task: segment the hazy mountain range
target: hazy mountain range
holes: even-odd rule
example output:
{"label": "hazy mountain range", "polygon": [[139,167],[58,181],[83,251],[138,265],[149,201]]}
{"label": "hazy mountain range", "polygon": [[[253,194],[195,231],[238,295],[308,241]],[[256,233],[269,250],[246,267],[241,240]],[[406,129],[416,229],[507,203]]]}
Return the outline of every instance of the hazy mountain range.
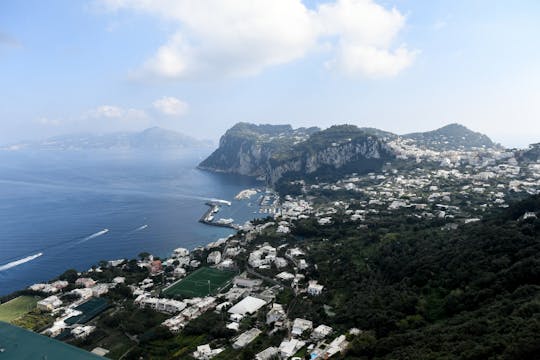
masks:
{"label": "hazy mountain range", "polygon": [[44,140],[21,142],[0,147],[3,150],[19,150],[23,149],[40,150],[74,150],[97,149],[155,149],[153,150],[200,148],[208,148],[214,145],[210,140],[200,140],[178,132],[157,127],[152,127],[139,132],[119,132],[100,134],[80,133],[82,134],[70,134],[48,138]]}

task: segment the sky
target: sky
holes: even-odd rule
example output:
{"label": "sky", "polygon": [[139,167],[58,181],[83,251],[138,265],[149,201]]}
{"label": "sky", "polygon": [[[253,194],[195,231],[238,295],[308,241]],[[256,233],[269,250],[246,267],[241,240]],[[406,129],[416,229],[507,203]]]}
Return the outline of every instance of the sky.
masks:
{"label": "sky", "polygon": [[401,134],[434,129],[455,122],[484,133],[505,146],[522,147],[540,140],[540,2],[535,0],[248,0],[71,0],[31,1],[5,0],[0,2],[0,144],[70,133],[89,132],[135,131],[154,126],[172,129],[200,138],[216,140],[237,121],[326,127],[343,123],[375,127]]}

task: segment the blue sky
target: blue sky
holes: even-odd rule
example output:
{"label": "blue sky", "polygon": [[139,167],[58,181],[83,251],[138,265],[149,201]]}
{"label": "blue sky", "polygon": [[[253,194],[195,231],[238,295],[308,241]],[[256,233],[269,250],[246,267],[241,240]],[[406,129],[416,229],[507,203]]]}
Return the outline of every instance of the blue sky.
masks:
{"label": "blue sky", "polygon": [[521,146],[540,141],[540,21],[540,1],[496,1],[330,0],[326,1],[274,0],[219,0],[100,0],[95,1],[1,1],[0,6],[0,142],[4,143],[71,132],[136,130],[151,126],[163,126],[202,138],[216,139],[229,127],[239,121],[263,123],[290,123],[296,126],[326,126],[342,123],[376,127],[400,133],[432,129],[457,121],[508,146]]}

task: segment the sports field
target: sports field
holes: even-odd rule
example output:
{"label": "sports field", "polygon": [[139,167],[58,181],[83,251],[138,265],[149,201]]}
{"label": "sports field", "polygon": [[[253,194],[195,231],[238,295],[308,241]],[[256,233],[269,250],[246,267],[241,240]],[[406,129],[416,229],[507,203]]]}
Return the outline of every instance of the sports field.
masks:
{"label": "sports field", "polygon": [[20,296],[0,305],[0,321],[10,322],[29,312],[36,307],[37,302],[41,299],[39,297],[27,296]]}
{"label": "sports field", "polygon": [[203,267],[195,271],[182,280],[165,289],[162,293],[167,296],[173,296],[180,295],[187,298],[198,297],[203,297],[209,295],[218,293],[221,289],[225,287],[235,275],[235,273],[230,271],[225,271],[207,267]]}
{"label": "sports field", "polygon": [[70,317],[64,320],[66,324],[71,325],[76,324],[84,324],[110,307],[110,305],[106,298],[91,298],[91,299],[74,308],[77,310],[82,312],[82,314],[75,316]]}

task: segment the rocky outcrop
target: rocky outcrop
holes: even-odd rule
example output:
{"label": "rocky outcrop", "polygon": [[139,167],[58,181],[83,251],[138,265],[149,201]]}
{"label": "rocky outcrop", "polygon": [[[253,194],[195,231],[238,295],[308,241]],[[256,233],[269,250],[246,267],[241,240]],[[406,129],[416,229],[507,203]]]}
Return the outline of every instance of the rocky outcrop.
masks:
{"label": "rocky outcrop", "polygon": [[252,176],[264,177],[268,183],[273,184],[286,175],[296,174],[301,177],[323,171],[329,171],[350,166],[353,173],[357,169],[380,167],[384,161],[393,157],[392,152],[388,146],[374,135],[370,135],[354,126],[345,125],[341,126],[335,126],[323,131],[315,128],[293,130],[290,126],[278,126],[264,125],[264,127],[250,124],[237,124],[232,128],[221,138],[219,148],[199,165],[201,169]]}
{"label": "rocky outcrop", "polygon": [[[345,143],[332,145],[315,152],[306,152],[302,153],[296,158],[270,164],[266,170],[266,176],[269,183],[275,183],[287,173],[296,173],[308,175],[317,173],[318,171],[330,169],[341,169],[348,165],[352,165],[356,163],[361,163],[379,166],[386,160],[390,159],[393,155],[390,148],[384,143],[372,136],[366,136],[365,138],[350,141]],[[354,165],[350,170],[354,171]],[[363,169],[358,167],[359,172]]]}

